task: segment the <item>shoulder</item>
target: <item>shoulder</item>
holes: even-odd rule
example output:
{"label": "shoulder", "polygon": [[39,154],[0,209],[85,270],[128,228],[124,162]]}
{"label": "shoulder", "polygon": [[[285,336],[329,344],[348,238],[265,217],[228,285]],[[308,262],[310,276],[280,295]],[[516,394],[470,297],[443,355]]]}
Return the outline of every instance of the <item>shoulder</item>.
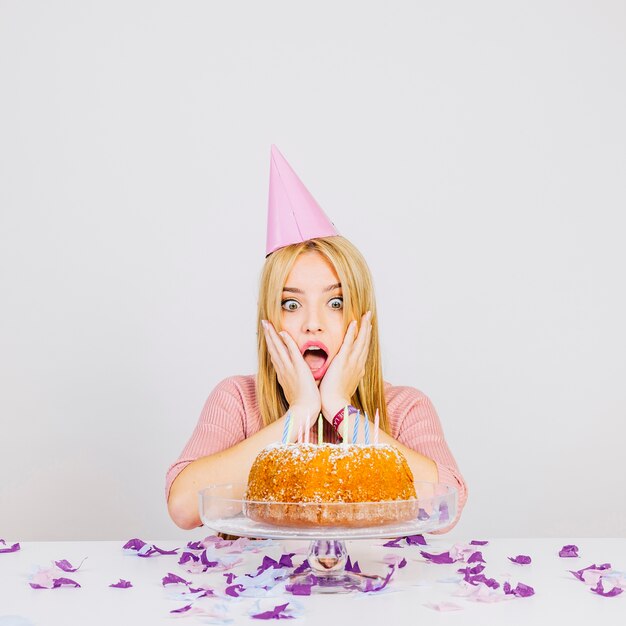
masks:
{"label": "shoulder", "polygon": [[407,411],[417,404],[426,404],[430,403],[429,397],[420,390],[410,386],[397,386],[385,381],[384,386],[385,398],[387,406],[388,412],[393,413],[402,413]]}
{"label": "shoulder", "polygon": [[256,375],[235,375],[226,378],[221,381],[215,386],[214,391],[230,394],[231,395],[245,400],[256,395]]}

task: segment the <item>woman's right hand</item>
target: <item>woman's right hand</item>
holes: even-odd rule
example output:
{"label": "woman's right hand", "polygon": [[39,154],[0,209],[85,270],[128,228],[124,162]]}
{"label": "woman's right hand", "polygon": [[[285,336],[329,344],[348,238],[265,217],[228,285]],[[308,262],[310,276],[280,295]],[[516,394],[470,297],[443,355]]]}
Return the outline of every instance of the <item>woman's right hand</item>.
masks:
{"label": "woman's right hand", "polygon": [[271,360],[291,411],[300,420],[305,420],[309,415],[312,421],[316,420],[321,408],[321,398],[319,390],[312,373],[305,361],[294,339],[285,330],[278,334],[270,322],[263,320],[262,325]]}

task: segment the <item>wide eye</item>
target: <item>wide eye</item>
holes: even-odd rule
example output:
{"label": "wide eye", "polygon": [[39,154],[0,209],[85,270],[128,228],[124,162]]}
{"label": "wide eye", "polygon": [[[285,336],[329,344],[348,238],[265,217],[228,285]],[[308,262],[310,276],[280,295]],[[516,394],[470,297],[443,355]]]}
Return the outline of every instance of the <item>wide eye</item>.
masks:
{"label": "wide eye", "polygon": [[341,297],[335,297],[335,298],[330,299],[329,304],[331,308],[339,310],[343,308],[343,298]]}
{"label": "wide eye", "polygon": [[283,300],[281,303],[281,307],[285,310],[289,311],[293,311],[297,310],[300,306],[300,305],[296,300],[292,299],[286,299],[288,300]]}

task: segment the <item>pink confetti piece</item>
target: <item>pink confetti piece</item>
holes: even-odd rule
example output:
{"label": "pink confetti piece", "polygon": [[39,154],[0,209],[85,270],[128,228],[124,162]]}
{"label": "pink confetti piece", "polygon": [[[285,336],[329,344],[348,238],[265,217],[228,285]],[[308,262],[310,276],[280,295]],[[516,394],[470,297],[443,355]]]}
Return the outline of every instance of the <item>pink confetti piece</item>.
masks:
{"label": "pink confetti piece", "polygon": [[7,546],[7,544],[5,540],[4,539],[0,539],[0,553],[12,553],[20,550],[21,548],[20,544],[19,543],[15,543],[8,547],[1,547],[3,546]]}
{"label": "pink confetti piece", "polygon": [[83,564],[87,557],[85,557],[80,563],[77,567],[73,567],[71,563],[65,559],[57,561],[54,561],[56,567],[67,573],[72,572],[76,572]]}
{"label": "pink confetti piece", "polygon": [[578,557],[578,547],[575,545],[564,545],[559,552],[559,557],[564,558],[574,558]]}
{"label": "pink confetti piece", "polygon": [[422,605],[433,610],[444,612],[462,610],[463,607],[457,604],[450,602],[442,601],[444,602],[431,603],[427,603]]}
{"label": "pink confetti piece", "polygon": [[420,551],[420,554],[430,562],[437,564],[448,564],[456,562],[452,557],[451,559],[450,552],[446,552],[439,554],[434,554],[428,553],[424,551]]}
{"label": "pink confetti piece", "polygon": [[120,579],[119,582],[112,584],[109,585],[109,587],[114,588],[120,588],[124,589],[133,587],[133,586],[131,582],[126,580]]}
{"label": "pink confetti piece", "polygon": [[519,582],[515,588],[512,588],[508,581],[504,583],[503,590],[505,595],[513,595],[517,597],[529,597],[535,594],[534,589],[530,586],[526,585],[523,583]]}
{"label": "pink confetti piece", "polygon": [[597,583],[596,587],[592,588],[591,591],[601,596],[606,597],[615,597],[623,592],[622,588],[618,586],[614,586],[610,591],[605,591],[603,585],[602,578],[600,578]]}
{"label": "pink confetti piece", "polygon": [[518,555],[515,557],[508,557],[509,560],[514,563],[521,565],[525,565],[530,564],[532,560],[530,556],[524,555]]}

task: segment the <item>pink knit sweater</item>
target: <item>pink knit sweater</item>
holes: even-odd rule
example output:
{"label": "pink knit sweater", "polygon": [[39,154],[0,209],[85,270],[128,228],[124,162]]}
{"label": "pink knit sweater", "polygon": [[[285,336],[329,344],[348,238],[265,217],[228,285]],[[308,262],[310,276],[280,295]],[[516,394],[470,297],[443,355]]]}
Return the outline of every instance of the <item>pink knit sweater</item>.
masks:
{"label": "pink knit sweater", "polygon": [[[177,461],[170,466],[166,478],[166,498],[175,479],[188,464],[201,457],[211,455],[231,447],[260,430],[263,425],[256,397],[255,375],[229,377],[217,385],[207,399],[195,429]],[[450,525],[438,532],[447,532],[457,523],[467,498],[466,484],[446,443],[439,418],[429,398],[413,387],[395,386],[385,382],[385,392],[391,436],[406,446],[433,460],[437,465],[440,483],[455,486],[459,492],[457,516]],[[324,442],[339,442],[331,425],[324,421]],[[312,429],[311,442],[317,441],[317,429]]]}

